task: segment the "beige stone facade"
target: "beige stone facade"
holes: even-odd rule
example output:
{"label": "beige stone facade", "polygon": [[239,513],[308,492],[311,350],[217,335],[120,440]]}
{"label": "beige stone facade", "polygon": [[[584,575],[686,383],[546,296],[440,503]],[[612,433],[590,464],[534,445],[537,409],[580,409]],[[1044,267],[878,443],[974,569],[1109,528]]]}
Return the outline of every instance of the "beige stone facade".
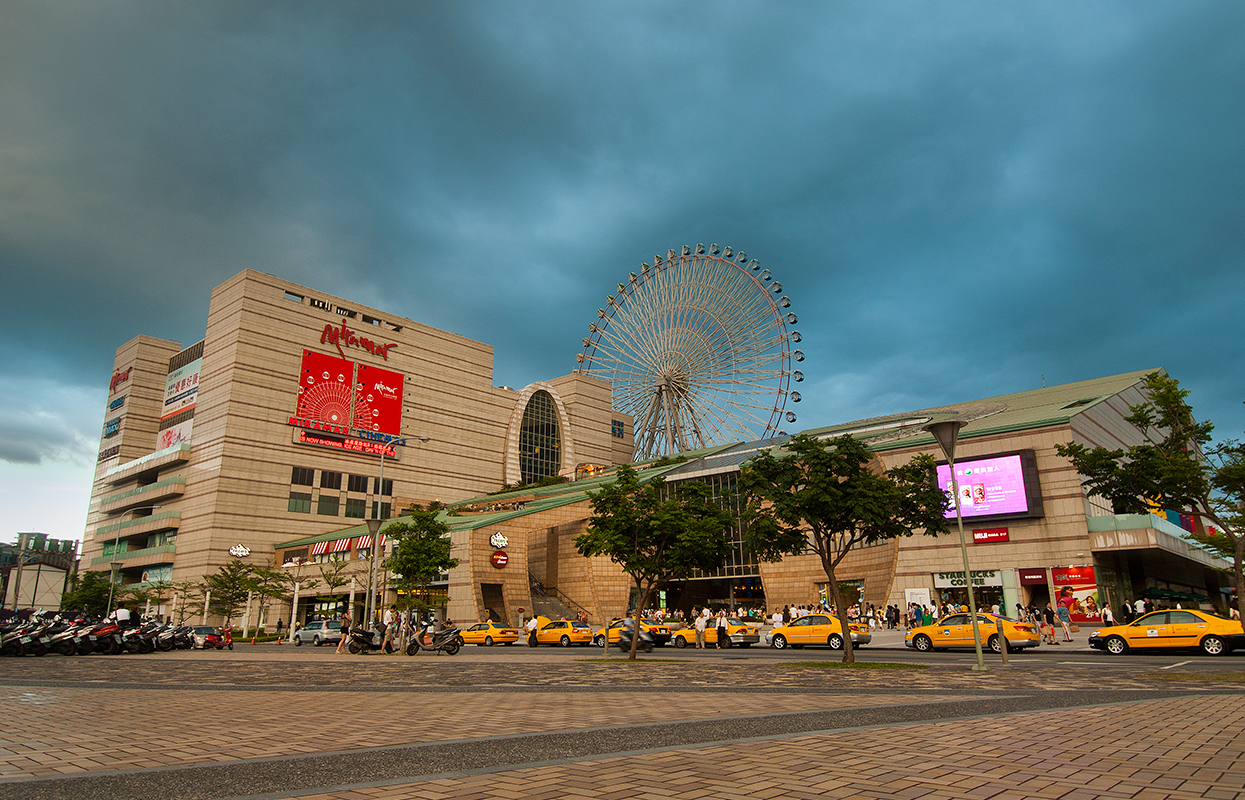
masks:
{"label": "beige stone facade", "polygon": [[[244,546],[248,563],[270,565],[277,544],[343,529],[388,508],[395,513],[410,502],[452,502],[497,490],[513,476],[506,466],[518,445],[525,401],[538,389],[549,392],[560,410],[560,474],[571,475],[583,463],[611,465],[630,450],[631,420],[611,412],[609,385],[576,373],[518,391],[493,385],[492,346],[248,269],[213,290],[204,340],[189,347],[140,335],[118,348],[83,544],[83,567],[98,570],[120,561],[124,583],[166,579],[198,580],[231,559],[230,547]],[[353,383],[362,380],[367,375],[401,376],[401,394],[390,402],[399,427],[389,432],[406,438],[406,446],[391,447],[383,462],[384,484],[380,484],[382,435],[356,427],[362,394],[351,404]],[[322,383],[313,416],[298,406],[308,364],[328,363],[342,364],[338,387]],[[624,422],[622,438],[611,432],[614,421]]]}

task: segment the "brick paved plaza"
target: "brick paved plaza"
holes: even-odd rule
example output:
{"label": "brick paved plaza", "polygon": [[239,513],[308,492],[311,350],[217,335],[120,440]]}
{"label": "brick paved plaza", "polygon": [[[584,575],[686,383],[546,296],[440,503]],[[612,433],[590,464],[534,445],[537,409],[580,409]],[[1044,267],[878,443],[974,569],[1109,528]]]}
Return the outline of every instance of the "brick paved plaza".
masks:
{"label": "brick paved plaza", "polygon": [[389,798],[923,798],[1245,798],[1245,659],[1174,658],[1122,664],[1082,653],[1070,660],[1013,658],[1013,668],[974,674],[963,661],[942,661],[922,670],[847,670],[799,665],[801,655],[673,653],[640,664],[601,662],[598,650],[469,649],[457,657],[334,656],[329,650],[247,646],[231,653],[178,653],[113,657],[4,659],[0,664],[5,713],[0,730],[0,798],[240,797]]}

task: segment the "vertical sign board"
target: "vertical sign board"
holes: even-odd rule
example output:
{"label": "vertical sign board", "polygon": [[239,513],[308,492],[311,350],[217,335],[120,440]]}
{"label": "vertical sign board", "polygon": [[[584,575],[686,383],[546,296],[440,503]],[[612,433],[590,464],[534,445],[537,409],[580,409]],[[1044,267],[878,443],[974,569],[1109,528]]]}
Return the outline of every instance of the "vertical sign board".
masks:
{"label": "vertical sign board", "polygon": [[1051,571],[1058,606],[1063,606],[1068,608],[1072,621],[1078,623],[1098,623],[1102,621],[1098,591],[1094,567],[1090,566],[1054,568]]}
{"label": "vertical sign board", "polygon": [[304,349],[301,369],[296,414],[301,418],[345,426],[351,424],[351,406],[354,364],[350,361]]}
{"label": "vertical sign board", "polygon": [[[202,359],[198,358],[172,371],[167,375],[164,399],[161,415],[161,422],[194,409],[196,402]],[[190,441],[193,423],[193,415],[192,417],[167,427],[162,427],[158,434],[157,449],[162,449]]]}
{"label": "vertical sign board", "polygon": [[401,434],[401,426],[404,376],[399,373],[360,363],[356,385],[353,426],[361,430],[396,435]]}

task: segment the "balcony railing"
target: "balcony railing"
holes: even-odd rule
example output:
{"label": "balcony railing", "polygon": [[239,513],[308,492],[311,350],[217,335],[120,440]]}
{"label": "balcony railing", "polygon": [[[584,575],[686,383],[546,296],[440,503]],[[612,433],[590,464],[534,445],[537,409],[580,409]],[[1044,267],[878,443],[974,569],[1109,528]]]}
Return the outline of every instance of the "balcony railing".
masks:
{"label": "balcony railing", "polygon": [[145,532],[153,532],[166,529],[175,530],[180,527],[180,511],[174,510],[169,510],[108,525],[103,525],[95,529],[95,538],[111,538],[119,535],[123,537]]}
{"label": "balcony railing", "polygon": [[103,498],[100,503],[101,510],[113,512],[152,503],[156,501],[184,494],[186,481],[184,476],[174,476],[149,485],[143,486]]}
{"label": "balcony railing", "polygon": [[91,562],[92,566],[117,562],[124,563],[128,561],[140,559],[158,555],[176,554],[176,543],[168,543],[162,545],[134,550],[127,550],[117,554],[109,554],[94,558]]}

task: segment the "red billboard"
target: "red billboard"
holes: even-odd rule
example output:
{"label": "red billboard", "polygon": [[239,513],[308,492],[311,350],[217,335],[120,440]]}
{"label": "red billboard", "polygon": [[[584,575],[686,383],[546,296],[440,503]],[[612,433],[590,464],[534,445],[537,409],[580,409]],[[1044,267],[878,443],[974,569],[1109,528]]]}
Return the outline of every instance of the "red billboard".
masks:
{"label": "red billboard", "polygon": [[354,363],[350,361],[304,349],[300,377],[296,416],[300,418],[340,425],[350,425]]}
{"label": "red billboard", "polygon": [[1001,542],[1009,542],[1009,528],[991,528],[989,529],[976,529],[972,531],[972,536],[974,544],[982,543]]}
{"label": "red billboard", "polygon": [[401,430],[404,375],[399,373],[368,365],[359,364],[355,388],[354,411],[354,427],[363,431],[399,435]]}
{"label": "red billboard", "polygon": [[1079,623],[1098,623],[1102,621],[1095,571],[1093,565],[1079,567],[1057,568],[1051,569],[1052,581],[1055,588],[1057,604],[1068,608],[1072,621]]}

